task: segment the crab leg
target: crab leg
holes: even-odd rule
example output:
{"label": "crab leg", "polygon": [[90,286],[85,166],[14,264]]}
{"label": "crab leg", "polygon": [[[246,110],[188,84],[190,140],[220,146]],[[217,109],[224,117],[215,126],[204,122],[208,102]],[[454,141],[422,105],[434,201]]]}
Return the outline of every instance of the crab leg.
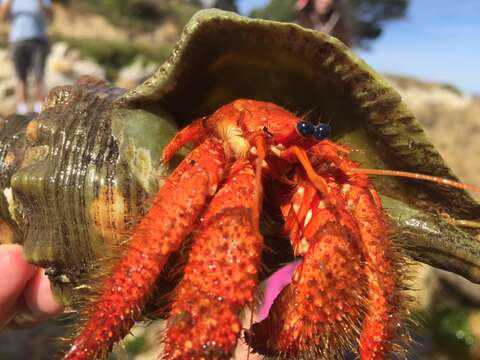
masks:
{"label": "crab leg", "polygon": [[203,119],[197,119],[190,124],[186,127],[180,130],[174,137],[165,147],[163,151],[162,157],[164,162],[169,162],[178,150],[183,146],[189,143],[197,144],[205,139],[207,135],[206,129],[204,128]]}
{"label": "crab leg", "polygon": [[101,289],[101,296],[97,301],[93,309],[86,314],[88,319],[64,359],[91,359],[106,357],[113,343],[125,336],[151,293],[155,282],[170,254],[178,249],[183,239],[192,231],[194,223],[204,208],[208,196],[213,194],[222,178],[225,161],[224,151],[220,141],[211,137],[189,154],[166,181],[159,191],[149,212],[140,221],[134,231],[125,254],[114,268],[111,276],[107,278]]}
{"label": "crab leg", "polygon": [[360,250],[365,263],[365,271],[367,278],[368,297],[366,313],[360,338],[360,355],[362,359],[384,359],[393,348],[393,340],[398,334],[400,324],[398,314],[400,313],[401,299],[400,287],[401,283],[401,267],[389,238],[389,227],[382,210],[379,197],[369,180],[366,174],[359,173],[348,175],[351,169],[359,168],[357,164],[348,158],[339,156],[339,152],[348,152],[347,148],[339,149],[337,145],[329,141],[324,141],[312,149],[318,159],[331,162],[345,174],[346,182],[342,188],[342,193],[355,220],[358,225],[361,242]]}
{"label": "crab leg", "polygon": [[244,306],[252,301],[263,242],[262,236],[257,232],[258,224],[253,224],[252,210],[260,206],[256,203],[261,199],[252,165],[247,160],[237,160],[231,168],[226,182],[213,199],[201,220],[200,228],[194,236],[194,242],[183,279],[177,288],[170,318],[167,325],[165,351],[165,359],[197,359],[201,358],[222,359],[229,358],[236,343],[241,326],[238,317],[239,313]]}
{"label": "crab leg", "polygon": [[[304,260],[295,271],[292,283],[284,289],[274,302],[267,319],[253,326],[251,344],[255,350],[271,355],[280,354],[287,357],[316,357],[321,356],[328,358],[341,354],[342,349],[351,347],[358,326],[361,310],[364,306],[364,298],[361,284],[364,280],[361,269],[361,260],[356,244],[357,236],[351,215],[341,210],[343,205],[341,196],[335,188],[331,188],[328,195],[330,199],[328,203],[321,199],[318,193],[312,195],[313,185],[302,181],[294,193],[289,217],[296,216],[299,223],[297,230],[302,236],[290,233],[295,252],[304,256]],[[309,208],[310,215],[305,215],[304,207]]]}
{"label": "crab leg", "polygon": [[400,295],[399,291],[400,277],[398,265],[388,235],[388,225],[379,206],[372,194],[375,190],[352,186],[345,196],[352,208],[352,212],[358,223],[363,246],[363,256],[366,262],[365,269],[368,281],[368,290],[367,311],[360,339],[360,354],[362,359],[368,359],[377,360],[384,359],[393,348],[392,340],[397,336],[400,324],[398,315],[400,304]]}

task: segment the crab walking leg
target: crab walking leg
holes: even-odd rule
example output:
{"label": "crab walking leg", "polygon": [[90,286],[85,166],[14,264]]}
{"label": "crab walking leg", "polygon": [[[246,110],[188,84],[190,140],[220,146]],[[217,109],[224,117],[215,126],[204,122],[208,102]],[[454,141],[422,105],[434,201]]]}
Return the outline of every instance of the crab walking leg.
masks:
{"label": "crab walking leg", "polygon": [[351,186],[345,196],[350,205],[352,213],[357,220],[362,241],[366,272],[368,284],[368,291],[367,310],[360,339],[360,351],[361,359],[378,360],[387,358],[389,352],[393,350],[393,341],[397,336],[400,325],[398,316],[400,305],[400,267],[393,251],[388,235],[388,224],[378,204],[372,195],[376,191],[372,188],[365,188],[357,186]]}
{"label": "crab walking leg", "polygon": [[348,147],[339,148],[337,144],[327,141],[323,141],[311,149],[315,158],[322,162],[330,162],[344,174],[340,177],[346,179],[341,191],[350,211],[357,222],[361,239],[360,248],[365,264],[368,294],[366,314],[360,338],[360,358],[370,360],[385,359],[393,348],[393,341],[397,336],[400,325],[398,315],[400,311],[401,296],[400,292],[401,280],[401,268],[389,238],[389,227],[382,210],[379,197],[369,180],[366,174],[360,173],[351,174],[351,169],[359,168],[357,163],[341,155],[348,152]]}
{"label": "crab walking leg", "polygon": [[257,231],[258,226],[252,223],[252,211],[261,197],[257,196],[258,189],[252,164],[245,160],[237,160],[230,170],[229,175],[224,185],[215,196],[202,218],[200,228],[194,236],[194,241],[183,279],[176,289],[170,318],[166,329],[165,359],[223,359],[230,358],[238,337],[241,327],[238,316],[242,308],[252,301],[257,279],[257,269],[260,263],[263,239]]}
{"label": "crab walking leg", "polygon": [[177,132],[173,139],[167,144],[163,150],[162,158],[164,162],[169,162],[178,150],[183,146],[189,143],[197,144],[205,139],[207,135],[206,129],[204,127],[204,123],[203,119],[197,119],[191,123],[186,127]]}
{"label": "crab walking leg", "polygon": [[251,344],[255,350],[270,355],[280,354],[290,358],[320,357],[331,358],[335,354],[340,355],[345,348],[351,348],[360,312],[363,304],[362,288],[351,285],[362,283],[360,258],[351,245],[348,234],[342,229],[331,226],[321,235],[316,243],[310,247],[303,261],[294,274],[292,283],[286,287],[275,301],[267,318],[261,322],[253,325],[252,329],[253,337]]}
{"label": "crab walking leg", "polygon": [[218,182],[222,179],[225,159],[222,143],[213,138],[207,140],[189,154],[166,181],[159,191],[149,212],[140,221],[134,231],[125,254],[113,269],[113,273],[102,286],[101,294],[92,311],[86,315],[88,319],[64,359],[87,359],[104,358],[114,343],[124,337],[139,314],[142,307],[148,299],[155,282],[170,254],[179,248],[182,241],[192,230],[194,224],[205,205],[208,196],[215,192]]}
{"label": "crab walking leg", "polygon": [[[360,255],[355,245],[357,236],[347,224],[353,223],[349,213],[338,211],[334,205],[324,206],[318,194],[309,200],[310,208],[314,213],[307,222],[304,217],[297,220],[301,223],[300,231],[304,234],[312,233],[306,244],[300,246],[304,255],[303,261],[294,273],[292,283],[284,289],[274,303],[267,319],[253,326],[251,344],[255,350],[272,355],[280,354],[289,358],[320,357],[330,358],[341,354],[343,349],[351,348],[357,331],[361,310],[364,306],[364,299],[362,282],[364,282]],[[307,187],[302,184],[300,193],[309,194]],[[332,190],[330,196],[341,196]],[[316,227],[316,232],[312,229],[310,225]],[[294,248],[299,249],[298,245],[293,244]],[[299,194],[297,190],[294,196]]]}

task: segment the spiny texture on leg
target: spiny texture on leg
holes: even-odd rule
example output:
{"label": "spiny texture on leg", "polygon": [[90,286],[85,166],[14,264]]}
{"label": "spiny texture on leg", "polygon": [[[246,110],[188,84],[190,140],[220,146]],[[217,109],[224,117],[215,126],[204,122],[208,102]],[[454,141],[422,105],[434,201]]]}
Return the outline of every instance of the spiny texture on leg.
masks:
{"label": "spiny texture on leg", "polygon": [[350,150],[346,147],[341,147],[329,141],[323,141],[310,150],[320,167],[323,162],[331,163],[331,169],[336,168],[338,172],[334,181],[344,183],[341,190],[348,207],[356,222],[361,240],[359,248],[364,262],[364,270],[367,281],[367,306],[360,339],[360,355],[362,359],[380,360],[386,358],[393,349],[393,341],[397,338],[400,327],[399,316],[401,310],[401,279],[402,267],[389,236],[389,227],[383,212],[378,195],[365,174],[349,175],[349,169],[357,168],[358,164],[342,155]]}
{"label": "spiny texture on leg", "polygon": [[101,288],[101,295],[91,312],[87,315],[88,319],[65,358],[70,360],[77,359],[92,359],[105,357],[114,342],[125,336],[150,294],[155,282],[170,254],[178,249],[183,239],[191,232],[195,221],[203,209],[210,191],[222,178],[225,159],[221,143],[213,139],[206,141],[191,153],[177,168],[159,191],[149,212],[137,225],[130,240],[125,253],[118,264],[114,266],[112,275],[105,282]]}
{"label": "spiny texture on leg", "polygon": [[241,327],[238,316],[243,306],[252,301],[262,247],[262,239],[252,221],[251,209],[257,200],[254,172],[250,164],[243,160],[238,160],[233,166],[225,184],[216,195],[201,220],[201,226],[194,238],[194,242],[185,271],[184,277],[175,292],[175,298],[166,332],[165,359],[224,359],[229,358],[234,347]]}
{"label": "spiny texture on leg", "polygon": [[363,246],[363,255],[365,259],[365,270],[368,281],[368,291],[367,312],[364,322],[360,342],[360,354],[362,359],[376,360],[385,359],[393,348],[393,340],[397,337],[400,326],[398,314],[400,310],[400,267],[396,259],[391,242],[388,236],[388,226],[383,214],[376,204],[368,189],[352,186],[346,197],[350,200],[353,208],[352,212],[356,218],[358,223]]}
{"label": "spiny texture on leg", "polygon": [[[317,211],[311,218],[324,217],[314,235],[307,240],[308,244],[302,264],[297,268],[292,282],[279,296],[275,301],[267,319],[253,326],[252,331],[252,346],[261,353],[280,354],[288,358],[318,356],[327,358],[340,357],[344,349],[351,348],[356,335],[361,312],[364,307],[364,297],[362,287],[364,280],[361,267],[361,259],[355,244],[357,240],[355,234],[347,227],[341,224],[352,222],[348,213],[338,211],[334,206],[322,206],[318,210],[318,193],[309,200],[311,210],[314,204]],[[300,231],[304,232],[311,222],[302,217]],[[300,192],[308,194],[308,185],[304,185],[305,189]]]}

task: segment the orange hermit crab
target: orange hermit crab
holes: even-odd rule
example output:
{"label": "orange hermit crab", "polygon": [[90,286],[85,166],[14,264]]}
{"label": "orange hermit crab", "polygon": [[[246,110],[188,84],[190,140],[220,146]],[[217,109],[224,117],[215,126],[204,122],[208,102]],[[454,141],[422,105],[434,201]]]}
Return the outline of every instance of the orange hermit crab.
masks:
{"label": "orange hermit crab", "polygon": [[[3,170],[0,209],[4,224],[10,225],[12,238],[23,243],[31,261],[46,267],[59,295],[69,304],[71,297],[82,297],[99,272],[98,258],[106,258],[111,268],[101,279],[98,297],[88,298],[84,311],[87,317],[65,358],[70,359],[104,358],[113,346],[150,307],[161,307],[152,301],[158,289],[171,295],[164,300],[169,311],[164,354],[166,359],[229,358],[242,331],[238,316],[243,307],[252,303],[258,280],[294,257],[301,259],[291,284],[280,293],[265,320],[253,325],[246,337],[255,352],[286,358],[341,358],[348,349],[358,350],[363,359],[386,359],[402,333],[402,258],[396,247],[411,257],[480,281],[480,247],[473,230],[458,227],[459,222],[445,221],[438,214],[444,212],[457,219],[479,219],[480,206],[462,190],[386,176],[375,181],[375,188],[360,167],[400,169],[454,178],[395,91],[335,39],[292,25],[249,19],[218,11],[203,11],[191,20],[171,57],[148,81],[127,93],[90,78],[83,79],[76,85],[57,88],[49,95],[42,113],[34,120],[10,118],[1,134]],[[187,142],[197,145],[167,178],[167,161]],[[174,291],[166,287],[165,266],[179,267],[186,262]],[[316,122],[321,117],[331,120],[333,141],[325,139],[329,128]],[[272,223],[280,223],[291,244],[270,229]],[[198,119],[173,136],[176,123],[183,126],[191,119]],[[191,249],[178,250],[191,240]]]}
{"label": "orange hermit crab", "polygon": [[263,238],[259,230],[260,213],[263,201],[263,183],[273,187],[276,182],[287,185],[284,198],[277,199],[283,211],[295,255],[304,257],[287,292],[281,295],[264,324],[256,326],[254,333],[272,336],[264,343],[275,353],[296,357],[307,351],[328,356],[340,352],[339,345],[354,342],[356,324],[361,323],[360,355],[365,359],[380,359],[386,356],[399,327],[400,283],[399,265],[388,239],[388,227],[382,213],[379,197],[365,175],[352,173],[358,166],[339,154],[346,150],[324,140],[329,130],[323,123],[315,126],[271,103],[240,99],[222,107],[208,117],[197,120],[178,133],[164,150],[164,161],[168,162],[181,146],[192,143],[199,144],[178,166],[161,187],[150,210],[137,224],[126,251],[101,289],[102,294],[84,327],[76,339],[66,359],[94,358],[105,350],[105,344],[120,338],[133,322],[137,307],[145,304],[158,276],[169,258],[191,234],[193,244],[182,280],[176,288],[165,336],[165,359],[230,358],[241,329],[239,316],[243,307],[253,301],[263,246]]}

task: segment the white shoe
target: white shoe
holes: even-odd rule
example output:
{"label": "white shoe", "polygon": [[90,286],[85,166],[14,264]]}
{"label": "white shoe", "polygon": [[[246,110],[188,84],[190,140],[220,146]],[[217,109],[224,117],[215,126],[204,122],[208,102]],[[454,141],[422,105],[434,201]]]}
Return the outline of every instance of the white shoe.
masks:
{"label": "white shoe", "polygon": [[42,108],[42,102],[36,101],[34,104],[34,112],[39,113],[41,112]]}
{"label": "white shoe", "polygon": [[22,102],[17,104],[16,113],[22,115],[26,114],[28,111],[28,107],[26,103]]}

